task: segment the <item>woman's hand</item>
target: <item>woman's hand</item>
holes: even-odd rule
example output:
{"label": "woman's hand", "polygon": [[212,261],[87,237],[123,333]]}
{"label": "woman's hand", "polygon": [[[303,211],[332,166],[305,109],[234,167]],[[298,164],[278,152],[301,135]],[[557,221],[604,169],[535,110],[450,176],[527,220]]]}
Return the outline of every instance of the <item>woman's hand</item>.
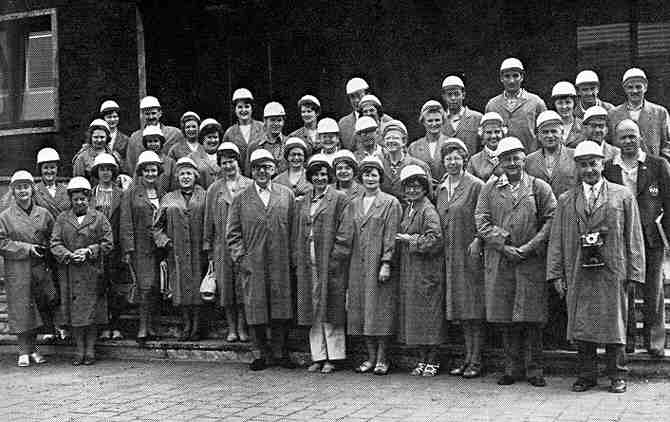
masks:
{"label": "woman's hand", "polygon": [[401,242],[410,242],[412,239],[412,235],[407,234],[403,233],[397,233],[395,237],[395,240]]}
{"label": "woman's hand", "polygon": [[481,254],[481,239],[477,238],[475,238],[470,244],[468,247],[468,253],[471,259],[478,259]]}
{"label": "woman's hand", "polygon": [[379,282],[383,284],[387,282],[390,278],[390,264],[386,262],[383,262],[381,266],[379,272],[378,278]]}

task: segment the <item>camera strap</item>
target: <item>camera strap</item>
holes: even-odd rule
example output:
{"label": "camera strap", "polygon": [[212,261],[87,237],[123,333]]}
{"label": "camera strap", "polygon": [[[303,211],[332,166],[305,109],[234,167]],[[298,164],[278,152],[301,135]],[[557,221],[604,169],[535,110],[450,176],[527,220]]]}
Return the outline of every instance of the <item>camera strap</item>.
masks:
{"label": "camera strap", "polygon": [[[584,235],[589,233],[593,231],[593,229],[577,210],[577,201],[579,197],[581,191],[583,194],[583,185],[579,185],[579,189],[575,189],[573,202],[574,210],[577,220],[578,231],[580,235]],[[605,209],[605,213],[604,218],[601,220],[607,223],[609,214],[609,206],[606,204],[604,204]],[[605,188],[604,181],[598,194],[596,201],[603,195]],[[588,218],[592,217],[591,210],[587,210],[585,206],[585,213],[588,217]],[[586,205],[588,201],[584,196],[585,204]]]}

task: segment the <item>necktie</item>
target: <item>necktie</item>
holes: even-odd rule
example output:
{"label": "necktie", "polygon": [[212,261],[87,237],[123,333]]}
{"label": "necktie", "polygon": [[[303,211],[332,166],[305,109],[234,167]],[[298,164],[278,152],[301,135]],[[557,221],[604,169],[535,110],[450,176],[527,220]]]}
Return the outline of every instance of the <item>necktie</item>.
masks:
{"label": "necktie", "polygon": [[590,191],[588,202],[589,204],[589,211],[593,211],[594,207],[595,208],[597,197],[596,193],[595,186],[591,186]]}

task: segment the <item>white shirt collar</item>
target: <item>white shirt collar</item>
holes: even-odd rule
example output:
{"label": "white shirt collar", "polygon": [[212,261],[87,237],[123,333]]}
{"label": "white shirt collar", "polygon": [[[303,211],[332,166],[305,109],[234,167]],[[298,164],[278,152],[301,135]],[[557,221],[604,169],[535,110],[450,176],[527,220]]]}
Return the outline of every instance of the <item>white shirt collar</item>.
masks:
{"label": "white shirt collar", "polygon": [[[620,151],[619,150],[615,156],[614,156],[612,160],[612,164],[621,166],[623,163],[623,159]],[[637,160],[638,162],[643,163],[645,162],[647,154],[642,149],[638,149]]]}
{"label": "white shirt collar", "polygon": [[591,185],[584,182],[582,182],[583,190],[585,197],[588,198],[591,190],[593,186],[593,188],[596,193],[596,195],[601,191],[603,183],[604,183],[604,178],[600,177],[602,178],[594,185]]}
{"label": "white shirt collar", "polygon": [[270,192],[271,190],[272,185],[271,183],[273,182],[268,182],[266,188],[262,188],[255,182],[254,181],[254,185],[258,193],[260,196],[261,192],[267,191]]}

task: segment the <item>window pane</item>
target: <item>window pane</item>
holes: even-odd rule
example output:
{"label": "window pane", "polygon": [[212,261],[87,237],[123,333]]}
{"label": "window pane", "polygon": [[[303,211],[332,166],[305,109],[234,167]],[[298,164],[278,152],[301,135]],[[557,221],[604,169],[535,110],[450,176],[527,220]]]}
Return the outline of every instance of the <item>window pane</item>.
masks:
{"label": "window pane", "polygon": [[35,120],[50,119],[54,118],[55,109],[54,96],[53,52],[52,35],[50,32],[32,32],[28,34],[26,53],[26,89],[24,94],[22,120]]}

